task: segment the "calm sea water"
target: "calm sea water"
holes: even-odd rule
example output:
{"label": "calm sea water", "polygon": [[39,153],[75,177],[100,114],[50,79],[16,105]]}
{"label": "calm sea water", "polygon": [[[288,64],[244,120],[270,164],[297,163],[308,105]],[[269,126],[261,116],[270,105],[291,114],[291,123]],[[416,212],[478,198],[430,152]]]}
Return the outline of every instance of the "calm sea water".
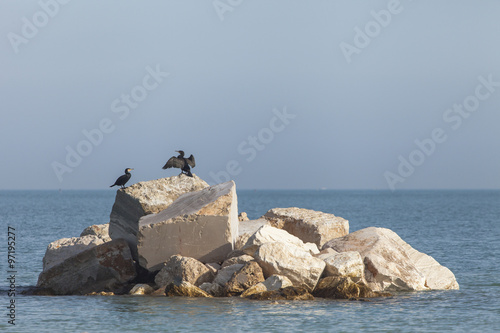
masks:
{"label": "calm sea water", "polygon": [[1,264],[0,299],[0,330],[14,332],[255,332],[351,332],[358,331],[381,332],[492,332],[500,330],[500,191],[238,191],[239,210],[247,212],[250,218],[258,218],[271,208],[296,206],[335,214],[350,220],[350,232],[371,226],[385,227],[393,230],[416,249],[430,255],[453,271],[461,287],[460,291],[444,291],[404,293],[396,297],[365,302],[328,300],[277,302],[241,300],[237,298],[207,299],[119,296],[75,296],[49,297],[16,295],[16,326],[8,325],[7,237],[8,225],[16,229],[16,283],[18,292],[35,284],[42,269],[42,260],[47,244],[59,238],[77,236],[89,225],[107,223],[116,191],[98,191],[0,191],[0,218],[2,229],[0,233]]}

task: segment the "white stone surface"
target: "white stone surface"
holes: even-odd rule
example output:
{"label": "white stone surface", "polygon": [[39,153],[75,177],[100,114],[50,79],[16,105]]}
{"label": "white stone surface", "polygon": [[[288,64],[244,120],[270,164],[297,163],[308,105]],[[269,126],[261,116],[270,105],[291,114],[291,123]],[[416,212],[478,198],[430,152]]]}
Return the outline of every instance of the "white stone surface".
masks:
{"label": "white stone surface", "polygon": [[269,225],[268,221],[262,218],[262,219],[243,221],[240,220],[239,227],[239,234],[237,240],[235,244],[235,249],[241,249],[245,245],[248,240],[258,229],[264,225]]}
{"label": "white stone surface", "polygon": [[200,191],[187,193],[181,196],[166,209],[157,214],[145,216],[140,219],[137,241],[139,264],[150,271],[155,271],[172,255],[177,254],[187,257],[192,257],[205,263],[210,262],[222,262],[233,249],[238,233],[238,222],[236,189],[234,182],[231,181],[206,188]]}
{"label": "white stone surface", "polygon": [[394,232],[388,229],[371,227],[350,234],[344,237],[335,239],[325,244],[324,248],[330,247],[339,252],[354,251],[359,252],[365,265],[365,276],[368,286],[375,291],[404,291],[438,289],[458,289],[458,284],[452,272],[430,257],[417,251],[404,241]]}
{"label": "white stone surface", "polygon": [[260,246],[255,254],[255,258],[263,270],[265,278],[274,275],[283,275],[290,279],[295,287],[302,287],[309,291],[313,290],[322,274],[326,265],[323,260],[313,257],[308,250],[301,247],[286,243],[278,242],[268,242]]}
{"label": "white stone surface", "polygon": [[327,276],[341,276],[350,277],[355,282],[359,281],[364,279],[364,271],[365,267],[361,255],[356,251],[348,251],[334,254],[324,259],[326,265],[324,274]]}
{"label": "white stone surface", "polygon": [[43,270],[45,271],[84,251],[104,243],[106,241],[97,236],[87,235],[88,236],[67,238],[60,239],[53,242],[48,245],[43,261]]}
{"label": "white stone surface", "polygon": [[248,255],[253,256],[260,246],[266,243],[273,242],[280,242],[296,246],[301,248],[305,250],[310,250],[304,246],[306,245],[297,237],[290,234],[287,231],[273,227],[269,225],[263,225],[251,236],[241,250]]}
{"label": "white stone surface", "polygon": [[268,211],[263,217],[269,221],[274,226],[285,230],[291,234],[297,236],[304,242],[310,242],[314,243],[320,248],[328,241],[335,238],[344,236],[349,233],[349,224],[347,220],[332,214],[301,208],[292,207],[290,208],[275,208]]}
{"label": "white stone surface", "polygon": [[136,183],[124,189],[118,189],[116,195],[115,201],[110,215],[109,232],[109,236],[113,239],[124,239],[128,242],[135,260],[137,260],[137,234],[139,227],[139,219],[143,216],[158,213],[165,209],[183,194],[201,190],[209,186],[207,183],[194,174],[190,177],[182,174],[182,175]]}
{"label": "white stone surface", "polygon": [[57,265],[45,270],[39,275],[37,287],[52,290],[56,295],[77,294],[83,295],[94,292],[111,291],[115,288],[119,288],[129,281],[136,277],[136,272],[134,263],[127,243],[123,240],[115,240],[98,245],[77,254]]}

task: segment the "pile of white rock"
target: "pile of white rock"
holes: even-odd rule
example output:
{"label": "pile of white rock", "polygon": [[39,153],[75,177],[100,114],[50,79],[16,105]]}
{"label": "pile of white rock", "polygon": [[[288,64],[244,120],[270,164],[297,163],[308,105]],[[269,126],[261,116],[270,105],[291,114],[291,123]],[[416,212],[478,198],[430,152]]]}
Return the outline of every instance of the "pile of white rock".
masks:
{"label": "pile of white rock", "polygon": [[238,217],[236,189],[233,181],[211,186],[196,176],[179,176],[138,183],[117,192],[109,224],[89,227],[78,237],[61,239],[50,244],[43,259],[44,267],[37,284],[39,294],[115,294],[183,296],[196,297],[219,297],[236,296],[253,299],[311,299],[318,297],[349,299],[387,296],[394,292],[428,290],[459,289],[458,284],[452,272],[431,257],[414,249],[391,230],[372,227],[349,233],[349,221],[331,214],[298,208],[273,208],[258,220],[248,220],[243,213]]}

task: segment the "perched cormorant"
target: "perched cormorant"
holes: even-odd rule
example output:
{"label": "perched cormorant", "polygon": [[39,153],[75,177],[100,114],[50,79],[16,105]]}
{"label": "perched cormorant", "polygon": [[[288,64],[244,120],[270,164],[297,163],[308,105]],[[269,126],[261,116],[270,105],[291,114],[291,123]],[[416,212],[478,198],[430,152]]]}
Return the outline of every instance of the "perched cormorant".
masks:
{"label": "perched cormorant", "polygon": [[117,179],[114,184],[109,187],[111,187],[116,186],[114,185],[121,186],[121,188],[125,188],[124,184],[125,185],[131,177],[130,171],[135,169],[132,168],[129,168],[125,169],[125,174],[117,178]]}
{"label": "perched cormorant", "polygon": [[193,177],[193,176],[190,170],[190,166],[194,168],[196,164],[195,165],[195,160],[193,155],[190,155],[189,159],[184,157],[185,153],[181,150],[178,151],[175,151],[179,153],[178,157],[173,156],[169,159],[163,167],[162,169],[172,168],[180,168],[184,174],[188,176]]}

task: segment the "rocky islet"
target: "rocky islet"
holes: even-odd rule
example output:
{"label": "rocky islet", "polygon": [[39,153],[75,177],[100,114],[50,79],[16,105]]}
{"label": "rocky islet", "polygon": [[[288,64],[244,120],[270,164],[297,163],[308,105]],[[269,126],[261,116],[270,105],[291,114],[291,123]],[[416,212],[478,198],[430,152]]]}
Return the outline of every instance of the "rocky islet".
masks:
{"label": "rocky islet", "polygon": [[431,257],[414,249],[390,229],[370,227],[350,233],[348,221],[335,215],[299,208],[273,208],[258,220],[249,221],[238,214],[236,188],[233,181],[210,186],[196,176],[179,175],[135,184],[127,188],[118,189],[109,224],[87,227],[79,237],[61,239],[49,244],[44,259],[44,268],[38,280],[36,293],[60,295],[76,294],[91,295],[106,295],[115,294],[204,297],[226,297],[235,296],[253,299],[312,299],[316,297],[346,299],[389,296],[388,292],[458,289],[458,284],[452,272]]}

